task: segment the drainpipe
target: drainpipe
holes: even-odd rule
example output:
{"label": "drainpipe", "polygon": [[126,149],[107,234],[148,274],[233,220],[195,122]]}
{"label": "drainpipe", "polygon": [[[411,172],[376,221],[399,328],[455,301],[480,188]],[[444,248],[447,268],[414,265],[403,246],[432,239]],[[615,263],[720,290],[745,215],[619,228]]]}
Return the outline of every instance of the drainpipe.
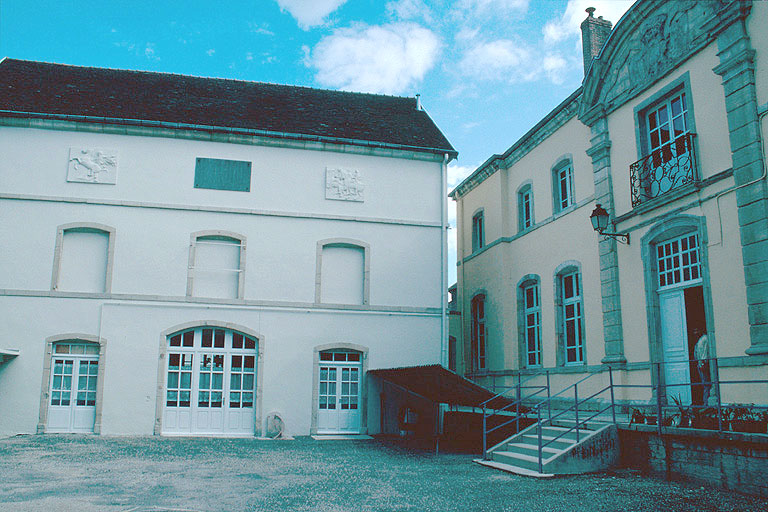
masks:
{"label": "drainpipe", "polygon": [[447,345],[448,335],[447,310],[448,305],[447,296],[447,231],[448,227],[447,222],[447,166],[450,156],[446,153],[443,157],[441,168],[441,271],[441,277],[440,281],[441,291],[441,347],[440,362],[442,366],[448,368],[448,349]]}
{"label": "drainpipe", "polygon": [[765,179],[768,174],[768,162],[766,162],[765,146],[763,133],[763,119],[768,113],[768,102],[758,108],[758,128],[760,136],[759,141],[760,141],[761,157],[763,161],[763,174],[759,177],[751,181],[738,186],[734,186],[723,191],[716,196],[716,202],[718,214],[719,226],[719,233],[720,235],[719,242],[707,245],[709,246],[720,245],[724,245],[723,236],[723,227],[721,210],[720,205],[720,200],[722,196],[739,189],[753,184]]}

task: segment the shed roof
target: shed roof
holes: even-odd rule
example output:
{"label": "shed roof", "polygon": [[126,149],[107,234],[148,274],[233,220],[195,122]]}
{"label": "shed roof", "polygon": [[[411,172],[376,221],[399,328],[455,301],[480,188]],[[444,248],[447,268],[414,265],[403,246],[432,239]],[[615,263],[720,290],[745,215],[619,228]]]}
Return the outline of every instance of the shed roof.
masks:
{"label": "shed roof", "polygon": [[23,115],[68,119],[81,116],[107,123],[120,121],[161,123],[172,128],[197,129],[216,127],[255,132],[260,135],[322,140],[329,142],[358,143],[436,153],[448,153],[454,158],[457,153],[425,111],[418,109],[416,98],[346,92],[227,79],[198,77],[175,74],[66,65],[4,58],[0,63],[0,116]]}

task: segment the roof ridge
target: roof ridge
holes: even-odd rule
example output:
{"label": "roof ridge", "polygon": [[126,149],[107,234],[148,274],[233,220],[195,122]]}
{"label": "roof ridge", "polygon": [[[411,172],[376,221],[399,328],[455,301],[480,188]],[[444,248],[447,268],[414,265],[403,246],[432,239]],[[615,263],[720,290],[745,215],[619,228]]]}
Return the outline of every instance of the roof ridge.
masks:
{"label": "roof ridge", "polygon": [[302,85],[282,84],[271,82],[260,81],[232,78],[187,74],[164,71],[138,70],[133,69],[82,65],[24,59],[19,59],[6,56],[0,59],[0,64],[7,61],[12,62],[19,62],[84,69],[86,70],[115,71],[139,74],[148,74],[188,78],[233,82],[239,83],[264,85],[282,88],[290,88],[333,93],[363,96],[367,96],[411,100],[415,101],[415,97],[407,96],[390,95],[378,93],[351,91],[332,89]]}

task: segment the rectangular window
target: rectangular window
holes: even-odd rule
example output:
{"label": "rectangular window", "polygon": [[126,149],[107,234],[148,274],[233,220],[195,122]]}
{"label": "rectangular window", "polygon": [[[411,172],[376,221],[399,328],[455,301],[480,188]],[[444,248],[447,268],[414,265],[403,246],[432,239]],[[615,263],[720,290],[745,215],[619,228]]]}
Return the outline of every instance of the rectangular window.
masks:
{"label": "rectangular window", "polygon": [[524,230],[530,228],[533,224],[532,199],[532,191],[529,187],[519,193],[519,208],[520,230]]}
{"label": "rectangular window", "polygon": [[540,341],[541,323],[541,313],[539,297],[539,288],[537,283],[523,288],[524,307],[525,337],[527,357],[527,367],[534,367],[541,366],[541,345]]}
{"label": "rectangular window", "polygon": [[687,110],[686,97],[683,93],[665,101],[658,107],[648,113],[647,120],[649,152],[653,157],[653,162],[656,167],[670,161],[673,157],[681,155],[687,151],[684,135],[688,133]]}
{"label": "rectangular window", "polygon": [[250,192],[251,178],[251,161],[241,161],[205,158],[196,158],[194,188]]}
{"label": "rectangular window", "polygon": [[570,164],[559,168],[556,172],[556,182],[557,192],[556,196],[558,209],[561,211],[573,205],[574,204],[573,189],[573,170]]}
{"label": "rectangular window", "polygon": [[665,288],[684,283],[701,281],[701,269],[700,264],[698,234],[688,234],[656,245],[658,276],[658,282],[659,288]]}
{"label": "rectangular window", "polygon": [[193,246],[194,255],[193,264],[190,270],[193,282],[193,295],[199,297],[224,298],[242,298],[240,288],[241,274],[244,270],[241,260],[242,244],[241,240],[223,236],[200,236],[194,239]]}
{"label": "rectangular window", "polygon": [[563,333],[565,344],[566,364],[579,364],[584,362],[583,345],[583,313],[582,311],[583,303],[580,284],[580,277],[577,271],[561,276],[562,282]]}
{"label": "rectangular window", "polygon": [[484,214],[482,211],[477,213],[473,216],[472,223],[472,251],[475,252],[479,250],[484,247]]}
{"label": "rectangular window", "polygon": [[481,370],[486,368],[486,331],[484,306],[485,296],[477,296],[472,300],[471,307],[472,322],[471,339],[471,345],[473,364],[473,370]]}

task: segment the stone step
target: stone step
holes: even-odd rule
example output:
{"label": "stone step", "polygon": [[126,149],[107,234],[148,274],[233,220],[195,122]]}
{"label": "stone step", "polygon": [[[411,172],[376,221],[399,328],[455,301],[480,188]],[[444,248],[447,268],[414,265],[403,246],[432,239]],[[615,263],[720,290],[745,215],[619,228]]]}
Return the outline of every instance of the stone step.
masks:
{"label": "stone step", "polygon": [[[496,451],[492,453],[491,457],[493,461],[499,462],[535,471],[538,471],[539,467],[538,455],[532,455],[519,453],[512,451]],[[550,458],[544,458],[541,464],[546,464]]]}
{"label": "stone step", "polygon": [[[511,451],[524,454],[537,456],[538,452],[538,445],[536,444],[519,442],[508,442],[501,448],[505,451]],[[548,446],[542,448],[543,453],[548,457],[552,455],[556,455],[564,452],[564,450]]]}
{"label": "stone step", "polygon": [[[576,443],[575,438],[571,439],[566,439],[565,436],[554,440],[556,436],[548,436],[542,435],[542,442],[545,443],[553,441],[546,446],[561,449],[566,449],[572,446]],[[534,433],[532,434],[525,434],[519,439],[514,439],[510,441],[523,441],[527,444],[532,444],[538,447],[538,436]]]}

